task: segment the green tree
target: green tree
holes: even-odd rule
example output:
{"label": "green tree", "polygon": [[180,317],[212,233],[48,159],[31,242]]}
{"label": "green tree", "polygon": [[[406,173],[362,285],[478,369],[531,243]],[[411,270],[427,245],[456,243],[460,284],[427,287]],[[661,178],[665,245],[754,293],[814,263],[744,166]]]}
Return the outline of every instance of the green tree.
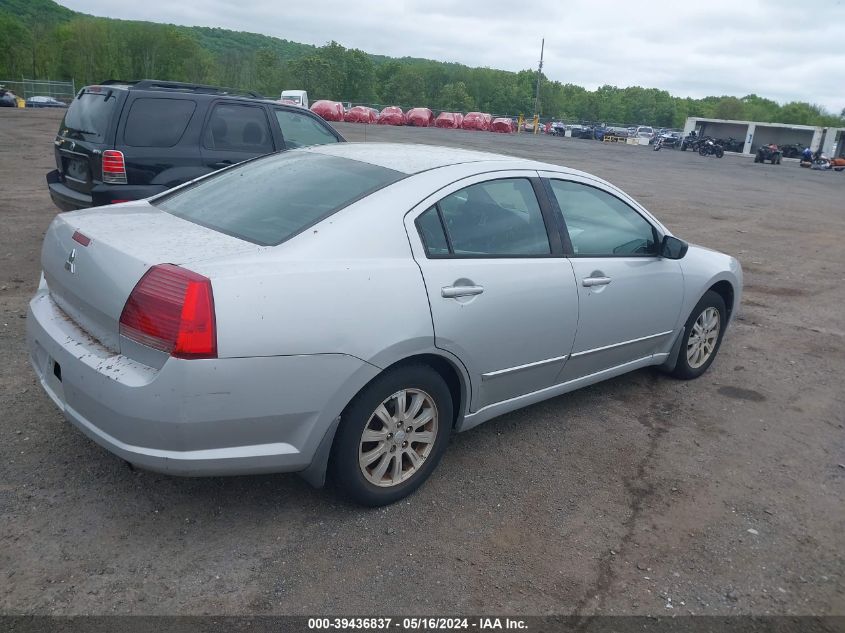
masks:
{"label": "green tree", "polygon": [[744,120],[744,105],[742,101],[735,97],[723,97],[718,103],[715,108],[714,113],[714,118],[733,120]]}
{"label": "green tree", "polygon": [[255,53],[254,59],[256,78],[256,88],[262,94],[274,98],[278,98],[285,87],[285,73],[284,73],[281,60],[275,51],[269,48],[265,47]]}
{"label": "green tree", "polygon": [[30,33],[21,22],[10,16],[0,13],[0,78],[19,78],[32,72],[32,60],[31,56],[32,38]]}
{"label": "green tree", "polygon": [[470,111],[476,106],[463,81],[458,82],[445,84],[439,91],[435,104],[440,109],[449,111],[464,112]]}
{"label": "green tree", "polygon": [[381,94],[383,102],[404,107],[411,107],[424,106],[426,102],[426,89],[423,74],[410,65],[400,65],[398,71],[392,75],[382,89]]}
{"label": "green tree", "polygon": [[300,89],[307,90],[312,100],[325,99],[337,99],[343,79],[341,75],[341,71],[322,55],[314,54],[289,62],[288,69],[290,80],[290,85]]}

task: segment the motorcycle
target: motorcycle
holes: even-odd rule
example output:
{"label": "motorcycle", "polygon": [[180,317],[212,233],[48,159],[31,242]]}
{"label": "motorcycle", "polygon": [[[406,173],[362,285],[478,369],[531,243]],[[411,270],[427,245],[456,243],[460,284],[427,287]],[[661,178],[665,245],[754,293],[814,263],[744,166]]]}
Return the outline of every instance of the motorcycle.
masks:
{"label": "motorcycle", "polygon": [[818,151],[814,156],[814,160],[810,167],[811,169],[818,170],[833,170],[839,172],[845,171],[845,158],[841,157],[835,158],[832,159]]}
{"label": "motorcycle", "polygon": [[718,158],[722,158],[724,155],[724,151],[721,145],[720,145],[711,139],[705,139],[700,145],[698,151],[700,156],[714,155]]}

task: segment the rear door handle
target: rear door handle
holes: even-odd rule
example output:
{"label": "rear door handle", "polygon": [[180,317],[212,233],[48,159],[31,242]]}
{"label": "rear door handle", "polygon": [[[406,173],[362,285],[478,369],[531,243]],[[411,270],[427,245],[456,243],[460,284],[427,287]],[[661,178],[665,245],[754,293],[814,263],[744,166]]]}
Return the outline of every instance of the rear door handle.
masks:
{"label": "rear door handle", "polygon": [[450,286],[441,288],[441,296],[444,298],[453,298],[469,296],[473,296],[481,294],[485,289],[481,286]]}
{"label": "rear door handle", "polygon": [[217,169],[226,167],[230,166],[235,163],[229,160],[225,160],[218,162],[214,163],[210,166]]}
{"label": "rear door handle", "polygon": [[585,287],[590,287],[610,284],[612,280],[610,277],[589,277],[582,280],[582,285]]}

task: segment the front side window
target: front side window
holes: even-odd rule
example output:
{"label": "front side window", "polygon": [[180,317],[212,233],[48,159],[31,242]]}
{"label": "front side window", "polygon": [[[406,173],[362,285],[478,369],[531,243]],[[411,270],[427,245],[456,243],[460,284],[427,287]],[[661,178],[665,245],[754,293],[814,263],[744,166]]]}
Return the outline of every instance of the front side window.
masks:
{"label": "front side window", "polygon": [[604,191],[588,185],[562,180],[550,180],[551,188],[563,214],[575,256],[591,256],[598,257],[655,255],[657,251],[655,232],[651,224],[631,207],[620,199]]}
{"label": "front side window", "polygon": [[263,107],[227,103],[215,105],[206,126],[203,136],[203,146],[209,150],[247,152],[257,155],[274,151],[269,125]]}
{"label": "front side window", "polygon": [[[509,178],[485,182],[469,186],[445,197],[435,206],[448,236],[450,254],[459,257],[509,256],[513,257],[550,255],[551,250],[547,232],[539,205],[530,181],[525,178]],[[429,226],[432,231],[436,228],[432,220],[426,220],[427,224],[418,223],[424,242],[426,238],[424,226]],[[424,216],[433,215],[429,209]]]}
{"label": "front side window", "polygon": [[337,138],[324,124],[310,116],[277,108],[275,114],[282,132],[287,150],[309,146],[333,143],[339,142]]}

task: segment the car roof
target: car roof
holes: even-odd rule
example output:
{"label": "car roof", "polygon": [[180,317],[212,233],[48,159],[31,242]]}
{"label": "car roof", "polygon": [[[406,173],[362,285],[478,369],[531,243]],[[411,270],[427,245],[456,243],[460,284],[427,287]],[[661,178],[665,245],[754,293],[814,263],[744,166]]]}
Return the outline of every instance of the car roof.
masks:
{"label": "car roof", "polygon": [[97,89],[114,89],[135,92],[143,92],[159,95],[163,98],[196,97],[211,99],[225,97],[223,98],[282,105],[278,101],[254,92],[224,87],[182,82],[150,80],[148,79],[131,81],[110,79],[97,84],[85,86],[82,90]]}
{"label": "car roof", "polygon": [[450,147],[415,144],[389,143],[343,143],[310,147],[304,151],[336,156],[387,168],[410,175],[438,168],[467,163],[507,163],[510,169],[551,169],[557,171],[573,171],[559,166],[504,155]]}

